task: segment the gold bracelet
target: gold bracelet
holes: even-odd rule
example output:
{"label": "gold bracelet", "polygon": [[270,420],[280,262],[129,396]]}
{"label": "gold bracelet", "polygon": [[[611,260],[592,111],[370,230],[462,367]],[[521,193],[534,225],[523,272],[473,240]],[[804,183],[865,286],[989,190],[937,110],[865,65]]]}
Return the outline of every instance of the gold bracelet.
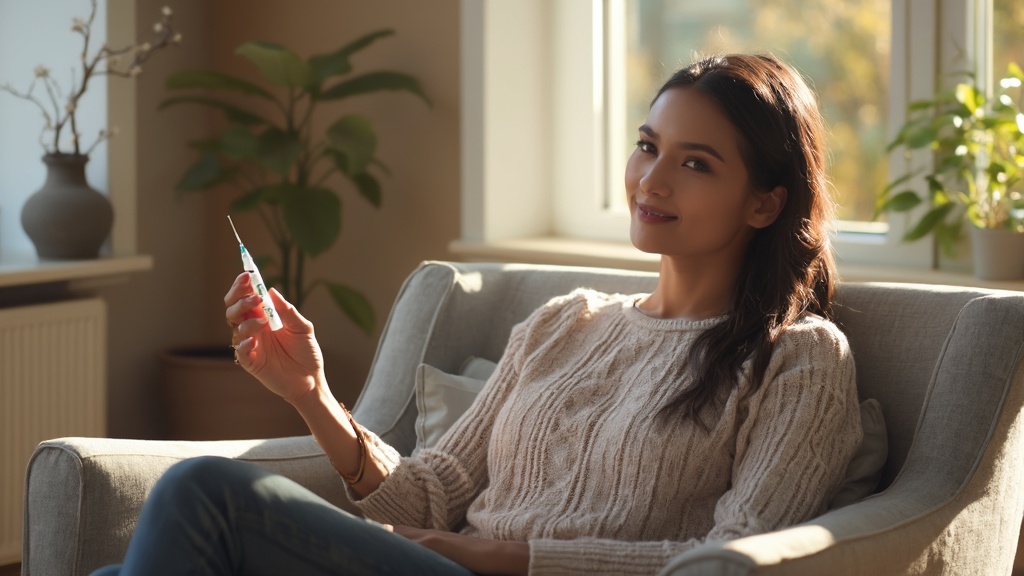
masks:
{"label": "gold bracelet", "polygon": [[343,403],[339,402],[340,406],[346,415],[354,431],[359,445],[360,453],[360,461],[358,469],[355,475],[349,476],[339,472],[344,481],[351,486],[358,484],[361,480],[364,474],[367,455],[366,443],[361,429],[354,419],[351,413]]}

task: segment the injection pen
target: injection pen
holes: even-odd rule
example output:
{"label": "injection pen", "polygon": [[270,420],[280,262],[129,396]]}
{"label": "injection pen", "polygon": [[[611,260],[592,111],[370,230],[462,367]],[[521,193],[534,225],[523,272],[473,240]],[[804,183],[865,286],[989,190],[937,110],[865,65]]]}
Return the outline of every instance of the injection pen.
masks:
{"label": "injection pen", "polygon": [[252,283],[261,299],[261,306],[269,321],[269,325],[272,331],[276,331],[283,327],[283,324],[268,293],[264,282],[261,275],[252,258],[242,242],[234,226],[230,216],[227,217],[239,244],[243,266],[243,269],[250,274]]}

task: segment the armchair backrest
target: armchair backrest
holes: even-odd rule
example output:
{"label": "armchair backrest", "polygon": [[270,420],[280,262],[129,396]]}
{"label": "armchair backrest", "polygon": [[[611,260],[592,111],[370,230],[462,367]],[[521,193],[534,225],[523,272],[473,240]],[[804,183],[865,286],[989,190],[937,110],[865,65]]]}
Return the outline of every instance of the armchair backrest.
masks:
{"label": "armchair backrest", "polygon": [[[909,460],[949,479],[943,490],[955,490],[970,476],[990,436],[1006,395],[1013,385],[1020,385],[1022,343],[1024,339],[1024,294],[918,285],[841,283],[835,305],[835,318],[848,337],[855,357],[861,399],[876,398],[882,405],[889,436],[889,459],[883,471],[882,488],[891,484]],[[406,455],[415,446],[414,374],[421,361],[448,372],[456,372],[468,356],[499,360],[512,327],[549,299],[583,286],[609,292],[633,293],[648,292],[657,284],[655,274],[618,270],[506,264],[426,262],[407,279],[391,312],[364,390],[355,408],[357,418]],[[914,446],[915,436],[928,439]]]}

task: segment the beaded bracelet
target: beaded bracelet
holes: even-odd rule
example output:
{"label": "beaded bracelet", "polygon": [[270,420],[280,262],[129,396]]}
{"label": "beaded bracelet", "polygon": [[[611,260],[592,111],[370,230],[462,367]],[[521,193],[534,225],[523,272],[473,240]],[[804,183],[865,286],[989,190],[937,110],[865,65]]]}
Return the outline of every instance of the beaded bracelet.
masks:
{"label": "beaded bracelet", "polygon": [[366,443],[361,429],[354,419],[351,413],[343,403],[339,402],[340,406],[346,415],[353,429],[359,444],[360,452],[360,462],[357,472],[353,475],[347,475],[339,473],[345,482],[352,486],[360,482],[364,474],[367,455]]}

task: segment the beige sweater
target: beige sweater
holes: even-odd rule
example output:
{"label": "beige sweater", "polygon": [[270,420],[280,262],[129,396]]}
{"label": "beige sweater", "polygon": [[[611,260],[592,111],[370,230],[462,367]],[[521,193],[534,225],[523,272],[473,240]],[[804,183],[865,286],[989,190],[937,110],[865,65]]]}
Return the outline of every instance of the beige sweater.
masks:
{"label": "beige sweater", "polygon": [[782,334],[767,370],[765,384],[743,401],[739,388],[727,392],[723,406],[706,413],[710,434],[681,418],[658,417],[655,412],[691,381],[685,353],[696,335],[722,318],[699,321],[651,319],[632,306],[637,297],[580,290],[551,301],[514,329],[500,365],[475,403],[433,450],[424,450],[415,458],[400,458],[394,450],[373,437],[371,444],[376,457],[391,463],[391,474],[380,488],[357,504],[368,517],[383,522],[457,531],[488,538],[530,542],[530,574],[656,574],[672,557],[706,541],[732,539],[798,523],[820,514],[835,491],[862,436],[852,358],[846,339],[834,324],[814,316],[801,320]]}

